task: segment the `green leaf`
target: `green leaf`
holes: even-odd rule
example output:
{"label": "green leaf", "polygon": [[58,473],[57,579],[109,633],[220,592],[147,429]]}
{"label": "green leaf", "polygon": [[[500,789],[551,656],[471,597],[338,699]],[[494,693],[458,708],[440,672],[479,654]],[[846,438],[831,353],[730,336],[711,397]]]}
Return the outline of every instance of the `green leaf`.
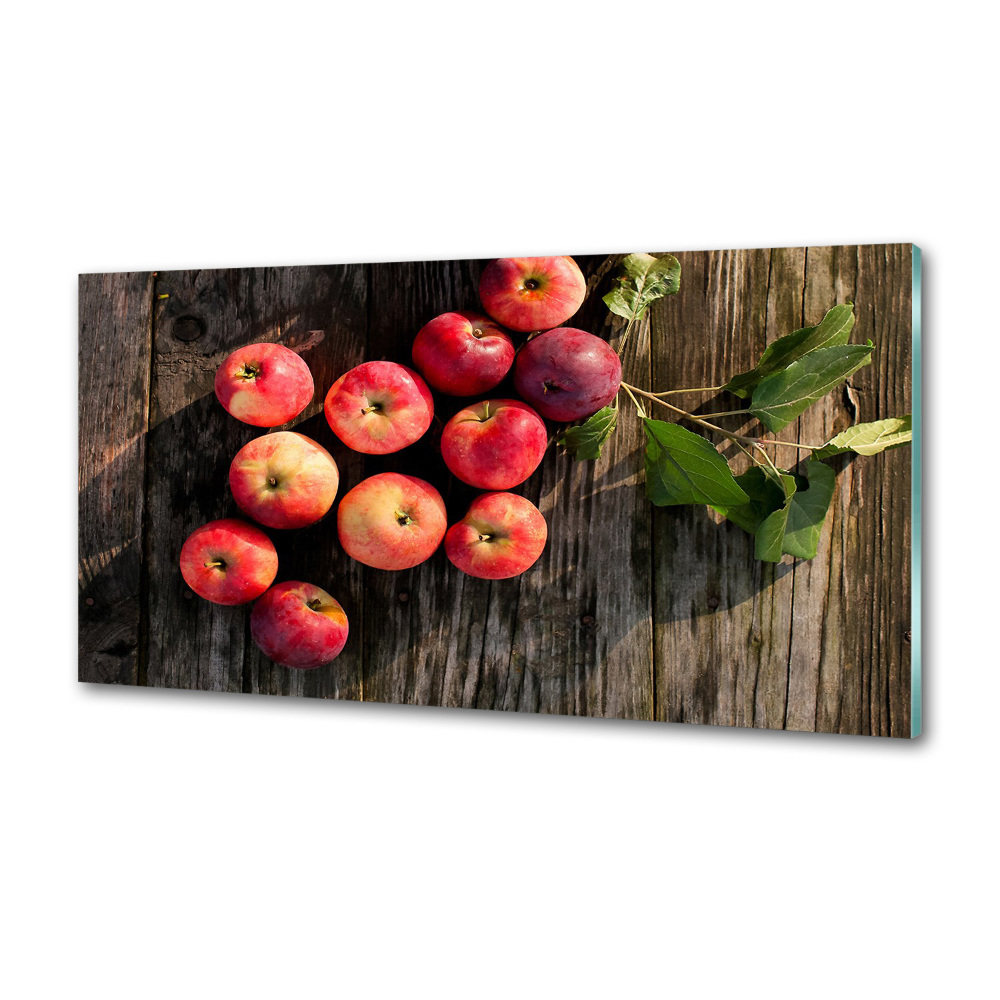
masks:
{"label": "green leaf", "polygon": [[818,326],[803,328],[781,338],[768,345],[757,365],[749,371],[736,376],[722,387],[742,398],[747,398],[764,378],[786,368],[792,363],[815,349],[846,344],[854,324],[853,303],[836,306],[829,310]]}
{"label": "green leaf", "polygon": [[781,486],[760,467],[754,466],[735,480],[749,497],[749,503],[739,506],[714,508],[725,517],[755,537],[755,557],[763,561],[778,562],[785,553],[804,560],[815,557],[823,524],[833,493],[836,473],[829,466],[815,459],[809,459],[804,476],[795,476],[787,472],[780,472]]}
{"label": "green leaf", "polygon": [[[740,520],[732,515],[741,509],[736,507],[725,513],[728,518],[751,533],[756,533],[755,557],[763,561],[778,562],[784,553],[803,560],[813,558],[816,554],[824,522],[832,497],[835,481],[835,471],[817,459],[807,461],[805,476],[794,476],[786,472],[781,474],[783,492],[758,469],[752,469],[740,477],[741,481],[751,473],[755,473],[754,482],[759,484],[763,478],[774,488],[766,493],[765,501],[777,505],[760,521],[745,516]],[[758,503],[757,515],[764,511],[763,502],[752,499],[751,504]],[[766,488],[760,485],[761,494]]]}
{"label": "green leaf", "polygon": [[600,457],[603,444],[607,441],[615,430],[617,419],[617,407],[605,406],[581,424],[565,428],[556,441],[578,460],[595,460]]}
{"label": "green leaf", "polygon": [[833,494],[835,482],[835,471],[821,461],[810,459],[806,466],[806,488],[800,484],[789,504],[787,524],[785,529],[782,551],[797,558],[810,559],[816,555],[823,525]]}
{"label": "green leaf", "polygon": [[748,503],[729,507],[713,506],[716,511],[752,535],[756,534],[763,521],[772,513],[784,506],[786,495],[782,488],[760,466],[753,466],[734,480],[750,499]]}
{"label": "green leaf", "polygon": [[838,434],[819,450],[813,453],[813,457],[821,459],[851,451],[861,455],[873,455],[885,450],[909,443],[912,439],[911,416],[907,415],[900,418],[892,418],[866,423],[857,424]]}
{"label": "green leaf", "polygon": [[755,556],[758,560],[774,562],[780,561],[783,550],[783,543],[788,527],[792,502],[797,489],[794,477],[783,472],[781,479],[784,496],[784,502],[781,507],[766,517],[757,530],[755,544]]}
{"label": "green leaf", "polygon": [[630,321],[638,320],[653,301],[678,291],[680,279],[680,262],[669,253],[658,258],[645,253],[629,254],[622,262],[621,270],[617,278],[618,286],[602,298],[610,311]]}
{"label": "green leaf", "polygon": [[749,498],[736,482],[726,461],[706,439],[676,424],[645,418],[643,422],[648,439],[646,454],[646,493],[652,503],[658,506],[686,504],[704,504],[730,506],[747,503]]}
{"label": "green leaf", "polygon": [[815,349],[783,370],[764,378],[753,391],[750,410],[772,433],[779,431],[815,402],[861,367],[870,363],[873,346],[869,340],[866,345],[843,345]]}

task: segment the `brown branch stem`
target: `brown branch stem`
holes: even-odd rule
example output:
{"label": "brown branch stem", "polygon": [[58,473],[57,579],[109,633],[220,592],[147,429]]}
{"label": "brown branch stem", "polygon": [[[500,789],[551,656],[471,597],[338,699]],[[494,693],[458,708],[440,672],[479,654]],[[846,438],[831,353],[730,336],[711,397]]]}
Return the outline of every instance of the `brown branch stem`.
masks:
{"label": "brown branch stem", "polygon": [[698,424],[706,428],[722,435],[733,441],[741,442],[757,448],[763,445],[776,446],[781,446],[809,451],[819,450],[820,446],[777,440],[771,440],[746,436],[733,433],[698,416],[682,409],[660,398],[654,394],[623,383],[622,387],[631,395],[633,392],[650,399],[671,410],[685,419]]}

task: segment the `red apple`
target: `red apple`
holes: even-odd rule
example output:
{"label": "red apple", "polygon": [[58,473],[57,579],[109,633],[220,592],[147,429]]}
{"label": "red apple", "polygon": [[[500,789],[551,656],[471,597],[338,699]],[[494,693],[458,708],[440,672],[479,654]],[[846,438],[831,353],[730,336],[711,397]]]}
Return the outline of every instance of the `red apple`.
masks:
{"label": "red apple", "polygon": [[367,454],[385,454],[398,451],[419,439],[429,429],[433,416],[433,400],[429,389],[419,374],[405,366],[388,361],[373,361],[361,364],[341,376],[333,385],[326,396],[324,410],[330,427],[342,442],[353,450]]}
{"label": "red apple", "polygon": [[251,425],[262,427],[280,426],[298,416],[314,397],[314,382],[307,364],[296,353],[281,345],[272,343],[259,343],[239,348],[225,359],[217,370],[215,378],[215,392],[222,406],[235,418]]}
{"label": "red apple", "polygon": [[479,488],[493,490],[509,489],[527,480],[541,462],[547,445],[547,432],[544,422],[532,408],[519,401],[509,399],[485,400],[465,408],[454,415],[444,427],[441,439],[442,456],[450,471],[462,481]]}
{"label": "red apple", "polygon": [[262,530],[240,519],[222,519],[209,522],[193,531],[183,544],[180,555],[180,567],[183,578],[192,591],[210,601],[224,605],[238,605],[254,600],[267,590],[277,574],[278,558],[274,545]]}
{"label": "red apple", "polygon": [[491,316],[509,329],[522,332],[545,330],[559,326],[578,311],[586,295],[586,282],[576,262],[569,256],[500,258],[487,263],[480,280],[479,293],[484,307]]}
{"label": "red apple", "polygon": [[333,504],[339,485],[338,468],[332,456],[311,438],[295,432],[281,431],[257,437],[241,448],[231,463],[229,479],[233,495],[239,508],[258,522],[273,528],[298,528],[312,524],[324,516]]}
{"label": "red apple", "polygon": [[467,396],[488,392],[501,382],[508,372],[514,360],[514,346],[510,337],[488,317],[472,312],[448,312],[436,317],[420,329],[411,350],[414,364],[433,388],[450,395]]}
{"label": "red apple", "polygon": [[271,659],[284,667],[304,669],[318,668],[334,659],[343,649],[348,636],[348,619],[340,604],[321,588],[307,583],[288,581],[272,587],[255,604],[250,617],[251,636],[258,647]]}
{"label": "red apple", "polygon": [[464,518],[449,529],[445,538],[445,554],[455,566],[471,576],[486,579],[505,579],[519,575],[535,563],[543,551],[547,536],[547,527],[544,517],[530,501],[518,495],[500,492],[482,494],[474,500]]}
{"label": "red apple", "polygon": [[560,422],[569,422],[591,415],[613,400],[621,384],[621,362],[615,351],[602,339],[579,329],[564,327],[548,331],[528,341],[518,353],[514,368],[514,383],[517,390],[543,417]]}
{"label": "red apple", "polygon": [[401,570],[417,565],[430,557],[441,542],[447,526],[445,506],[442,497],[432,485],[419,478],[391,472],[376,475],[362,481],[345,495],[339,505],[337,517],[340,543],[349,556],[369,566],[389,570]]}

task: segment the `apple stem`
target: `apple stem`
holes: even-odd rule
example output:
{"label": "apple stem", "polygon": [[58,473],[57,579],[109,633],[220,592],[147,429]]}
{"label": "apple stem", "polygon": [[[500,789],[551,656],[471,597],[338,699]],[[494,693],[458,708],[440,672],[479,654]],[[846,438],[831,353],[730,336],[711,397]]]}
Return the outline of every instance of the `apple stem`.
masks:
{"label": "apple stem", "polygon": [[489,407],[489,401],[484,401],[484,420],[488,420],[490,416]]}
{"label": "apple stem", "polygon": [[219,559],[215,561],[207,562],[205,564],[205,568],[224,567],[225,563]]}
{"label": "apple stem", "polygon": [[402,526],[406,526],[413,523],[411,517],[405,512],[399,509],[394,512],[398,522]]}
{"label": "apple stem", "polygon": [[492,536],[488,534],[479,534],[478,537],[479,541],[489,541]]}
{"label": "apple stem", "polygon": [[322,603],[321,599],[317,598],[312,600],[305,603],[311,610],[316,611],[319,609]]}
{"label": "apple stem", "polygon": [[366,407],[362,408],[362,415],[366,415],[371,412],[379,410],[381,407],[377,404],[373,404]]}

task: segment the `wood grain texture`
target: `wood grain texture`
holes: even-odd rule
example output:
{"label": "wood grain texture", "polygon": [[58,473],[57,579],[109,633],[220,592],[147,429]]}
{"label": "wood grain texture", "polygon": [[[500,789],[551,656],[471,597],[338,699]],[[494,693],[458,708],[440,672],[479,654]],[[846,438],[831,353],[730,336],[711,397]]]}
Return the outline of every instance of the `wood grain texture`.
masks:
{"label": "wood grain texture", "polygon": [[[648,556],[650,512],[636,486],[642,471],[633,458],[642,431],[633,423],[617,436],[606,454],[607,468],[575,462],[551,447],[544,462],[528,482],[513,490],[536,503],[550,526],[550,540],[540,560],[518,579],[491,582],[472,578],[454,569],[440,549],[429,561],[402,573],[365,570],[366,613],[370,621],[386,623],[365,633],[365,699],[550,713],[652,718],[651,609]],[[422,324],[448,309],[479,309],[477,292],[481,261],[372,265],[369,356],[407,362],[413,339]],[[391,470],[423,477],[442,487],[451,523],[461,517],[478,492],[449,476],[437,449],[436,433],[397,455],[366,459],[365,475]],[[610,316],[595,294],[573,321],[604,335],[610,333]],[[610,274],[611,260],[581,257],[578,261],[594,289]],[[643,329],[629,352],[637,370],[649,370],[648,337]],[[438,417],[445,422],[464,402],[438,397]],[[610,538],[626,541],[628,551],[607,560]],[[508,380],[491,395],[501,399],[514,393]],[[600,579],[587,567],[601,565]]]}
{"label": "wood grain texture", "polygon": [[[227,354],[242,344],[266,341],[293,347],[319,340],[304,353],[318,387],[313,402],[293,425],[331,451],[346,482],[358,477],[359,457],[338,444],[322,415],[323,393],[336,376],[363,358],[367,317],[367,283],[363,266],[165,272],[159,275],[154,323],[146,547],[150,609],[148,685],[260,693],[349,698],[361,698],[361,642],[354,641],[331,666],[319,671],[289,671],[266,660],[250,640],[247,607],[227,608],[194,598],[177,571],[180,548],[189,533],[201,524],[220,517],[240,516],[228,486],[228,467],[239,448],[265,431],[231,419],[214,396],[214,372]],[[343,604],[355,633],[364,633],[361,569],[339,550],[330,518],[299,532],[269,531],[279,554],[279,579],[305,579],[333,592]]]}
{"label": "wood grain texture", "polygon": [[[537,473],[515,491],[536,502],[549,524],[549,542],[538,564],[515,580],[488,582],[461,575],[439,550],[426,564],[396,574],[363,567],[339,551],[333,516],[304,532],[270,532],[279,549],[279,579],[305,579],[325,587],[346,606],[352,637],[338,661],[317,671],[286,671],[263,658],[249,639],[247,608],[222,608],[192,597],[176,569],[180,545],[199,523],[237,513],[226,482],[229,463],[239,447],[261,432],[230,418],[213,397],[214,371],[224,356],[239,345],[264,340],[302,346],[317,383],[316,399],[295,426],[333,452],[341,471],[340,497],[365,477],[389,469],[423,477],[441,488],[452,524],[478,493],[448,475],[437,450],[440,427],[463,402],[437,395],[437,419],[426,439],[394,456],[360,456],[339,445],[322,416],[322,398],[335,377],[362,361],[382,358],[409,364],[411,342],[422,324],[445,310],[478,308],[479,260],[174,272],[149,275],[93,276],[88,296],[81,291],[81,383],[97,378],[112,388],[81,406],[81,565],[103,551],[96,540],[132,547],[104,585],[131,625],[121,662],[107,659],[84,677],[84,614],[81,610],[81,677],[163,686],[506,710],[901,736],[909,735],[909,449],[865,459],[836,458],[837,487],[815,560],[757,563],[751,537],[703,508],[651,508],[642,491],[643,430],[624,399],[618,429],[598,462],[576,462],[552,445]],[[768,342],[819,319],[835,302],[854,301],[857,318],[853,341],[875,340],[874,362],[780,433],[783,439],[820,443],[851,424],[910,411],[911,247],[906,245],[677,253],[683,267],[680,293],[656,303],[631,338],[624,365],[627,381],[644,388],[714,385],[753,365]],[[588,301],[571,323],[614,341],[624,326],[601,303],[620,256],[577,257],[588,281]],[[101,456],[130,451],[115,482],[89,488],[102,459],[83,466],[85,427]],[[146,331],[110,368],[90,359],[99,333],[126,339],[125,328]],[[132,489],[111,537],[93,526],[109,499]],[[684,397],[696,413],[734,408],[732,395]],[[774,454],[790,469],[807,453],[789,449]],[[731,419],[732,429],[757,434],[757,424]],[[739,469],[744,456],[717,441]],[[115,407],[119,377],[129,386]],[[509,379],[493,395],[513,395]]]}
{"label": "wood grain texture", "polygon": [[[753,540],[741,530],[698,508],[668,508],[655,512],[654,621],[659,718],[674,721],[900,736],[909,736],[910,452],[906,447],[871,458],[837,457],[837,486],[816,558],[763,565],[753,558]],[[876,342],[873,364],[855,373],[845,390],[832,392],[777,436],[786,440],[820,444],[852,423],[910,413],[911,246],[807,248],[677,254],[683,265],[681,293],[653,308],[654,380],[659,387],[720,384],[734,372],[751,367],[767,343],[802,326],[815,324],[833,304],[854,301],[857,320],[851,340]],[[733,409],[733,396],[689,397],[693,413]],[[807,454],[781,448],[778,463],[790,469]],[[752,421],[741,426],[734,417],[727,427],[757,434]]]}
{"label": "wood grain texture", "polygon": [[78,676],[81,681],[134,684],[138,681],[142,610],[141,589],[141,545],[144,516],[144,483],[149,396],[152,286],[154,277],[148,273],[80,275],[79,283],[79,548],[78,552],[79,610]]}

